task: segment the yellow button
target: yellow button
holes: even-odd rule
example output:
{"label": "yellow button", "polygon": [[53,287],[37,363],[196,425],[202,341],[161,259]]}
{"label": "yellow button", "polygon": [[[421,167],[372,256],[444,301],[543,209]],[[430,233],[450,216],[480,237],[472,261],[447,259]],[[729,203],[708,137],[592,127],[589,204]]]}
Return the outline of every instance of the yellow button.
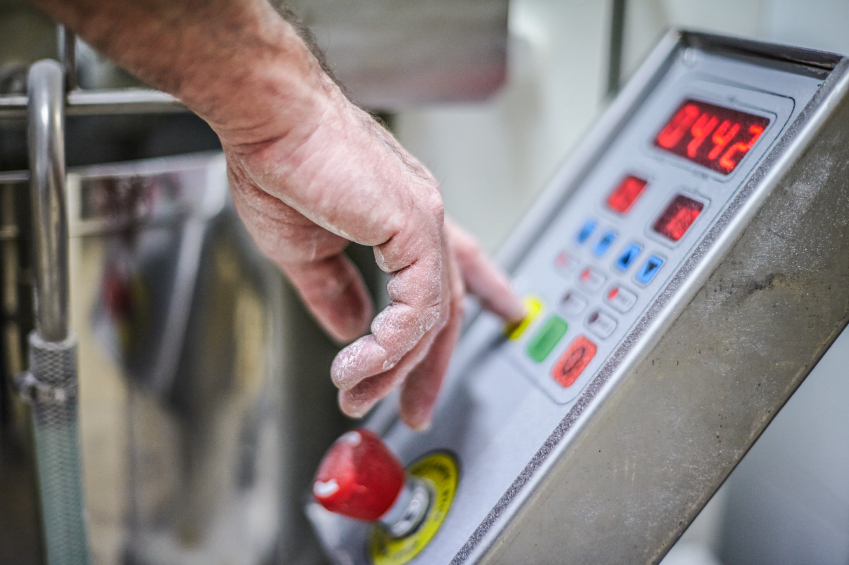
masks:
{"label": "yellow button", "polygon": [[542,310],[542,301],[538,298],[534,296],[527,296],[523,298],[527,313],[524,319],[518,323],[506,325],[504,331],[506,336],[511,340],[515,340],[521,337],[525,331],[538,316]]}

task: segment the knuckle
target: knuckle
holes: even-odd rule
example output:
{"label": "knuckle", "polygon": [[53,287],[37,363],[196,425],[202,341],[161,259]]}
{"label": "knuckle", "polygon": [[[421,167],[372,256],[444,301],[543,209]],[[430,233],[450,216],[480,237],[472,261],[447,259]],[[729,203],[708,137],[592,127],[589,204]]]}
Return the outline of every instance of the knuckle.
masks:
{"label": "knuckle", "polygon": [[438,221],[441,226],[444,219],[444,204],[442,199],[438,192],[434,191],[428,196],[427,209]]}

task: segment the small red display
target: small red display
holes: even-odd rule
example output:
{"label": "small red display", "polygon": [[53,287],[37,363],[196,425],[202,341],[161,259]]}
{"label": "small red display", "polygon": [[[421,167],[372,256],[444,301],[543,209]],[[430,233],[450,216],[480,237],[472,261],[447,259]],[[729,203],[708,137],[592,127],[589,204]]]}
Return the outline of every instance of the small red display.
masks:
{"label": "small red display", "polygon": [[770,119],[762,116],[754,115],[688,98],[681,106],[671,119],[658,134],[654,142],[655,146],[715,171],[725,174],[731,173],[746,154],[756,143],[770,123]]}
{"label": "small red display", "polygon": [[654,231],[674,241],[680,240],[699,216],[704,207],[704,204],[683,195],[678,195],[670,204],[658,219],[653,226]]}
{"label": "small red display", "polygon": [[607,204],[609,208],[621,214],[627,213],[642,193],[647,185],[647,181],[634,176],[629,176],[625,178],[609,196],[607,200]]}

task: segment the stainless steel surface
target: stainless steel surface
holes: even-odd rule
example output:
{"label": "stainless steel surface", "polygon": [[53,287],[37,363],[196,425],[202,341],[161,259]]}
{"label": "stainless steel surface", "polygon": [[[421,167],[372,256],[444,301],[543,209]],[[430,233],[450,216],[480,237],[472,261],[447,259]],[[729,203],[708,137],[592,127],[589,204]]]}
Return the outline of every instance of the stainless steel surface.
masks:
{"label": "stainless steel surface", "polygon": [[[274,559],[288,563],[324,563],[300,510],[302,495],[325,448],[343,431],[344,422],[335,406],[335,389],[326,377],[336,348],[321,334],[277,269],[257,252],[228,201],[224,157],[217,153],[72,169],[68,172],[72,329],[79,336],[80,422],[88,520],[93,560],[97,563],[223,563],[260,564]],[[30,533],[25,499],[28,476],[12,447],[4,439],[0,473],[18,490],[6,492],[0,484],[0,523],[13,522],[23,542]],[[0,174],[0,187],[25,196],[26,174]],[[38,563],[21,552],[22,563]]]}
{"label": "stainless steel surface", "polygon": [[479,100],[493,95],[506,79],[507,0],[370,0],[354,3],[331,0],[294,0],[285,3],[314,31],[319,47],[325,51],[331,68],[358,103],[370,108],[389,110],[426,103]]}
{"label": "stainless steel surface", "polygon": [[50,59],[37,62],[29,69],[28,92],[30,179],[34,226],[33,261],[35,268],[35,329],[29,337],[29,374],[17,380],[21,392],[29,397],[32,407],[33,430],[42,514],[42,525],[47,561],[50,565],[88,565],[89,559],[83,500],[78,426],[77,375],[77,343],[69,328],[69,289],[67,208],[66,201],[63,98],[65,85],[62,66]]}
{"label": "stainless steel surface", "polygon": [[81,424],[93,552],[100,563],[187,563],[199,558],[209,563],[257,563],[273,555],[281,509],[282,466],[276,455],[283,449],[280,407],[281,367],[273,342],[281,327],[280,281],[246,241],[228,204],[223,158],[214,155],[86,168],[69,174],[74,310],[75,330],[80,334]]}
{"label": "stainless steel surface", "polygon": [[45,341],[62,342],[69,337],[68,229],[65,197],[64,104],[64,77],[62,67],[54,60],[44,60],[34,64],[29,71],[28,103],[29,125],[30,182],[33,199],[34,227],[36,314],[36,331]]}
{"label": "stainless steel surface", "polygon": [[25,337],[31,328],[31,285],[25,285],[30,255],[25,239],[30,213],[25,205],[29,200],[27,174],[0,175],[0,230],[6,235],[0,239],[0,337],[0,464],[0,563],[18,563],[22,565],[39,565],[43,563],[39,508],[29,406],[12,390],[12,376],[21,373],[26,367]]}
{"label": "stainless steel surface", "polygon": [[[849,192],[847,182],[849,103],[847,61],[837,56],[689,33],[672,33],[660,45],[552,183],[501,258],[513,270],[519,291],[537,294],[574,327],[559,351],[580,333],[592,337],[592,319],[574,318],[558,309],[559,294],[578,282],[574,272],[562,279],[553,260],[560,248],[637,292],[636,304],[607,338],[594,338],[599,350],[572,392],[552,386],[548,372],[555,357],[535,366],[523,352],[529,338],[505,343],[498,322],[483,314],[468,329],[459,345],[430,431],[415,435],[381,411],[373,424],[404,462],[438,448],[455,452],[464,473],[445,526],[415,561],[425,563],[658,563],[849,321]],[[651,148],[651,139],[680,101],[689,95],[771,115],[762,143],[727,178],[670,158]],[[620,246],[636,238],[649,251],[665,257],[663,275],[650,283],[638,284],[634,271],[618,273],[605,258],[571,241],[587,216],[620,231]],[[309,512],[329,554],[339,563],[363,563],[368,527],[328,515],[310,505]],[[648,227],[676,191],[706,201],[706,209],[685,239],[675,245],[661,240]],[[600,202],[622,174],[647,175],[654,187],[628,216],[616,216]],[[605,306],[598,292],[585,291],[594,305]]]}
{"label": "stainless steel surface", "polygon": [[[321,48],[326,52],[333,71],[357,102],[367,107],[388,110],[426,103],[480,100],[493,95],[506,79],[507,0],[430,0],[426,2],[374,0],[354,5],[341,4],[332,0],[298,0],[287,3],[312,29]],[[71,49],[73,35],[63,36],[59,50],[80,73],[79,82],[86,90],[76,92],[77,73],[69,73],[68,115],[110,114],[185,111],[171,96],[138,88],[119,88],[133,83],[125,73],[116,71],[113,64],[88,50],[82,55]],[[18,41],[10,53],[22,50],[22,56],[0,57],[0,79],[5,63],[10,74],[25,69],[32,51],[38,49],[48,56],[55,54],[56,36],[24,2],[12,0],[10,5],[43,26],[37,30],[33,23],[26,42]],[[25,99],[20,96],[0,96],[0,119],[22,119],[25,115]]]}
{"label": "stainless steel surface", "polygon": [[[67,93],[66,101],[66,114],[71,116],[92,115],[104,115],[158,113],[169,112],[186,112],[186,108],[175,98],[165,93],[159,91],[140,89],[125,89],[121,90],[84,91],[78,90]],[[0,119],[22,119],[26,117],[26,96],[0,96]]]}
{"label": "stainless steel surface", "polygon": [[76,39],[76,35],[64,26],[59,24],[58,31],[59,59],[64,69],[67,93],[77,88],[77,80]]}
{"label": "stainless steel surface", "polygon": [[[618,386],[599,393],[603,400],[584,425],[586,431],[569,444],[525,504],[481,563],[556,563],[567,547],[572,563],[657,563],[675,542],[847,324],[849,317],[849,191],[846,184],[846,133],[849,122],[846,65],[842,63],[831,99],[840,105],[823,104],[794,142],[790,153],[776,157],[772,170],[760,179],[756,203],[750,204],[718,234],[714,254],[700,270],[710,272],[708,279],[685,283],[683,274],[666,292],[676,294],[663,308],[680,312],[656,344],[632,353],[633,373]],[[560,514],[556,520],[544,519],[556,510]],[[721,247],[731,248],[719,262]],[[597,543],[598,532],[604,532],[604,543]]]}

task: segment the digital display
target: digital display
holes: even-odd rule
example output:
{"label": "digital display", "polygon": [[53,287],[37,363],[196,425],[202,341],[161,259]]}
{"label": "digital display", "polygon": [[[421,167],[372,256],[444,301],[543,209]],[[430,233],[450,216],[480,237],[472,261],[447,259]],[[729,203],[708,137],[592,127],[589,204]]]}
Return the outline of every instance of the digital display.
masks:
{"label": "digital display", "polygon": [[680,240],[693,224],[704,208],[704,204],[700,202],[679,194],[675,198],[657,220],[652,229],[656,232],[674,241]]}
{"label": "digital display", "polygon": [[730,174],[759,139],[770,122],[769,118],[751,114],[691,99],[687,99],[681,106],[671,119],[661,130],[654,141],[655,146],[712,170],[724,174]]}
{"label": "digital display", "polygon": [[642,193],[647,185],[647,181],[635,176],[627,176],[608,197],[607,204],[609,208],[621,214],[627,213]]}

